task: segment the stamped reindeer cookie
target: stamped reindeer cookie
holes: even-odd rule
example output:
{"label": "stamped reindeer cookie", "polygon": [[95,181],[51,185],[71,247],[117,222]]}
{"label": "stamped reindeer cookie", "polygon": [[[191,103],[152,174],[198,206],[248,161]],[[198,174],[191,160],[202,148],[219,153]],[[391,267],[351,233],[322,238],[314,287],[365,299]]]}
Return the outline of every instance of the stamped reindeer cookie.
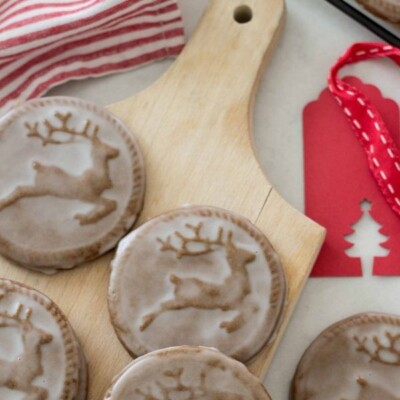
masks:
{"label": "stamped reindeer cookie", "polygon": [[271,400],[262,384],[255,376],[250,373],[244,365],[232,359],[213,349],[202,347],[179,346],[153,352],[139,358],[126,367],[119,376],[115,378],[112,386],[107,393],[104,400],[192,400]]}
{"label": "stamped reindeer cookie", "polygon": [[320,334],[307,350],[300,361],[293,381],[292,392],[292,400],[303,400],[307,399],[324,400],[400,400],[400,316],[370,313],[356,315],[341,321],[333,325]]}
{"label": "stamped reindeer cookie", "polygon": [[130,234],[120,242],[112,267],[109,290],[109,306],[112,322],[121,342],[131,354],[140,355],[153,350],[180,345],[198,345],[216,348],[228,355],[246,362],[274,337],[274,331],[279,323],[286,296],[286,287],[284,273],[278,258],[268,241],[261,231],[241,216],[221,209],[209,207],[185,207],[152,219]]}
{"label": "stamped reindeer cookie", "polygon": [[114,246],[134,223],[142,207],[144,192],[144,169],[143,160],[136,140],[124,125],[106,111],[96,105],[72,98],[54,97],[33,100],[14,108],[0,122],[0,253],[17,262],[31,268],[49,272],[53,269],[65,269],[97,257]]}
{"label": "stamped reindeer cookie", "polygon": [[54,303],[41,293],[12,281],[0,279],[0,399],[15,400],[85,400],[87,392],[87,379],[86,362],[77,339],[64,315]]}

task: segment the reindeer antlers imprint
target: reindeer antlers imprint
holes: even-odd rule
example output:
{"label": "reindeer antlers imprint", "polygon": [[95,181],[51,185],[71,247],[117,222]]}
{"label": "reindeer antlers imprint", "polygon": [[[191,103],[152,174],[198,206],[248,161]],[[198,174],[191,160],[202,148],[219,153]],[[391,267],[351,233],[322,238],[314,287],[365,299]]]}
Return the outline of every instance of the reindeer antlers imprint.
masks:
{"label": "reindeer antlers imprint", "polygon": [[[77,214],[73,217],[78,220],[81,225],[92,224],[97,222],[117,209],[117,201],[102,197],[102,192],[113,187],[108,162],[119,156],[119,150],[101,141],[98,136],[100,127],[96,125],[92,128],[92,121],[86,120],[82,130],[71,127],[71,121],[72,113],[64,113],[57,112],[53,115],[59,124],[55,125],[49,120],[45,119],[43,124],[45,133],[41,133],[39,122],[30,123],[26,122],[24,126],[28,129],[27,137],[40,140],[43,146],[52,145],[64,145],[74,142],[77,137],[90,142],[91,146],[91,156],[92,166],[80,175],[73,175],[58,167],[52,165],[46,166],[37,161],[32,162],[32,167],[35,171],[34,183],[30,186],[17,186],[11,194],[0,200],[0,211],[24,198],[50,196],[72,200],[77,200],[94,205],[94,209],[86,214]],[[62,141],[61,138],[66,135],[67,139]]]}
{"label": "reindeer antlers imprint", "polygon": [[[206,385],[206,372],[203,370],[200,374],[200,382],[196,385],[187,385],[183,383],[182,376],[184,372],[184,368],[180,368],[174,371],[168,370],[163,373],[164,376],[173,382],[173,384],[166,385],[162,382],[156,380],[155,384],[161,395],[163,400],[174,400],[174,397],[170,397],[175,393],[179,393],[181,399],[183,395],[186,400],[199,400],[203,399],[214,400],[218,400],[222,399],[227,400],[243,400],[242,396],[238,394],[219,390],[208,389]],[[150,388],[146,390],[136,389],[135,392],[145,400],[160,400],[159,397],[154,396]]]}
{"label": "reindeer antlers imprint", "polygon": [[[371,338],[365,337],[361,339],[357,335],[352,338],[356,342],[357,346],[356,350],[363,353],[367,354],[370,358],[370,362],[377,362],[382,364],[396,366],[400,366],[400,334],[393,335],[389,331],[385,332],[385,337],[388,344],[382,343],[376,335]],[[371,339],[371,344],[368,343],[369,339]]]}
{"label": "reindeer antlers imprint", "polygon": [[192,307],[197,309],[212,310],[219,309],[223,311],[236,310],[240,312],[233,320],[220,322],[220,327],[230,334],[245,325],[245,313],[239,309],[245,297],[251,293],[249,276],[246,265],[255,260],[256,254],[238,247],[234,244],[232,231],[228,231],[224,241],[224,229],[219,226],[215,240],[202,235],[203,223],[195,225],[185,224],[186,228],[194,233],[190,236],[186,236],[177,230],[174,234],[180,243],[179,248],[172,243],[172,237],[168,236],[165,240],[156,238],[161,245],[160,251],[171,251],[175,253],[178,260],[186,256],[201,256],[215,251],[220,248],[225,249],[225,257],[230,269],[230,273],[221,284],[209,283],[197,278],[181,278],[174,274],[170,275],[169,280],[174,286],[174,299],[162,302],[157,310],[144,316],[140,328],[141,332],[146,330],[159,315],[168,311],[174,311]]}
{"label": "reindeer antlers imprint", "polygon": [[10,314],[4,311],[0,312],[0,328],[15,327],[20,329],[22,337],[23,347],[23,352],[15,361],[8,361],[0,359],[0,387],[4,387],[13,390],[23,392],[27,395],[22,399],[27,400],[33,399],[38,400],[47,400],[48,396],[48,391],[41,387],[35,386],[32,382],[38,377],[43,374],[42,355],[42,346],[49,343],[53,340],[53,336],[34,326],[31,321],[32,309],[26,308],[25,313],[23,313],[24,308],[22,304],[19,304],[17,310],[14,314]]}

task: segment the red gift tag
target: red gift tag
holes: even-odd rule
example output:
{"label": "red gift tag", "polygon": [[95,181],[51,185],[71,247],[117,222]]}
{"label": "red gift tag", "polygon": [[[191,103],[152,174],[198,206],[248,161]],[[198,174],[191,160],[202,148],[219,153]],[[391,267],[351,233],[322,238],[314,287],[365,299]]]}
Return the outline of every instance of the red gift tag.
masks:
{"label": "red gift tag", "polygon": [[[367,159],[342,108],[338,104],[326,88],[316,101],[311,102],[305,107],[303,115],[305,172],[305,194],[306,214],[327,228],[327,237],[311,276],[362,276],[360,259],[347,256],[344,251],[352,246],[344,237],[352,232],[351,226],[362,217],[360,203],[366,199],[372,202],[371,216],[382,226],[381,233],[389,239],[380,245],[390,250],[388,256],[375,258],[373,268],[374,275],[400,275],[400,219],[393,212],[383,197],[370,172]],[[396,102],[383,98],[379,90],[371,85],[365,85],[357,78],[346,78],[341,84],[363,94],[379,113],[389,132],[396,146],[400,146],[400,111]]]}

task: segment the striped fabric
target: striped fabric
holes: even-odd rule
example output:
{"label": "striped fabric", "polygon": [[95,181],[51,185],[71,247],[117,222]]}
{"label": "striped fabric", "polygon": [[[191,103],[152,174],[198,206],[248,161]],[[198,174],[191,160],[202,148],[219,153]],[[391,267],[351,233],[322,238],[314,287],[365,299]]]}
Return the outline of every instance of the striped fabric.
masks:
{"label": "striped fabric", "polygon": [[0,0],[0,113],[4,113],[16,102],[40,96],[50,88],[71,79],[81,79],[91,76],[98,76],[129,69],[163,58],[177,55],[183,47],[183,35],[182,20],[176,0]]}

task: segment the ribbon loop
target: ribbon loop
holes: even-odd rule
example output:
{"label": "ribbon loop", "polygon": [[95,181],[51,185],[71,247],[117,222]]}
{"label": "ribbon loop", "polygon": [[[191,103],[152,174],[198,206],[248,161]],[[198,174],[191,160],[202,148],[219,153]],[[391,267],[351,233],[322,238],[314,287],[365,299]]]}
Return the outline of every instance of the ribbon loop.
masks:
{"label": "ribbon loop", "polygon": [[369,167],[385,199],[395,213],[400,217],[400,153],[379,112],[369,99],[358,90],[339,78],[338,73],[344,66],[366,60],[377,58],[388,57],[400,66],[400,49],[383,43],[357,43],[350,47],[332,68],[328,79],[329,89],[344,112],[367,156]]}

